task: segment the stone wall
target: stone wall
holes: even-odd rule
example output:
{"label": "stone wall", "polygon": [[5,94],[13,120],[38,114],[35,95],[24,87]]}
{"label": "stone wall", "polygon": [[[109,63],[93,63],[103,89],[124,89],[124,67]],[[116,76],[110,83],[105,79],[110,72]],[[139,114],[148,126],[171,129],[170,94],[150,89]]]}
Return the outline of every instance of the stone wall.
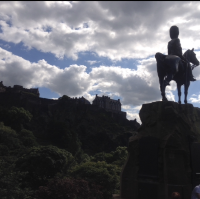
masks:
{"label": "stone wall", "polygon": [[121,182],[120,199],[145,199],[149,198],[160,199],[168,199],[171,195],[172,192],[177,191],[181,194],[182,199],[186,199],[190,198],[193,187],[200,183],[198,172],[200,173],[200,154],[196,151],[200,146],[200,108],[194,108],[192,104],[180,105],[175,102],[160,102],[162,101],[148,104],[144,104],[141,109],[139,114],[142,122],[142,124],[137,133],[129,139],[129,144],[128,149],[129,153],[127,161],[124,166],[121,175]]}

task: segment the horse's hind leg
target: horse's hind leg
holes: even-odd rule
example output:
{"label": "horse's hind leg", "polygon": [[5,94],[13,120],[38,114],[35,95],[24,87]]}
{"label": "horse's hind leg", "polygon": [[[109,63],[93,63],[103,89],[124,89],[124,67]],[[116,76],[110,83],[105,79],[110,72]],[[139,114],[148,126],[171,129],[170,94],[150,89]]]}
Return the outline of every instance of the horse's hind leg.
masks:
{"label": "horse's hind leg", "polygon": [[162,89],[161,93],[162,97],[162,101],[168,101],[165,94],[165,90],[167,83],[167,81],[165,80],[163,80],[162,85]]}
{"label": "horse's hind leg", "polygon": [[167,87],[163,84],[165,84],[164,79],[164,77],[159,77],[160,89],[162,97],[162,101],[167,101],[167,99],[165,95],[165,87]]}
{"label": "horse's hind leg", "polygon": [[187,98],[188,90],[190,83],[190,81],[189,81],[185,84],[184,85],[184,90],[185,98],[184,103],[187,104]]}
{"label": "horse's hind leg", "polygon": [[173,78],[173,74],[169,73],[165,79],[163,80],[162,85],[162,91],[163,101],[168,101],[165,95],[165,90],[167,85],[169,85],[169,83]]}
{"label": "horse's hind leg", "polygon": [[178,103],[181,104],[181,84],[177,83],[178,96],[179,100],[178,98]]}
{"label": "horse's hind leg", "polygon": [[160,88],[161,94],[162,96],[162,90],[163,80],[164,78],[163,77],[159,77]]}

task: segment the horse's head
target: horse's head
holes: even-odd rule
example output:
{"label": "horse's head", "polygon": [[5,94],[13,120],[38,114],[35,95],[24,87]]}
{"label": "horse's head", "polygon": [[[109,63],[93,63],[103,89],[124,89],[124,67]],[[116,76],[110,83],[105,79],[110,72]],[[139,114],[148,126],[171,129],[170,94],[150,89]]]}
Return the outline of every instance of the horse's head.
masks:
{"label": "horse's head", "polygon": [[185,53],[187,60],[193,64],[197,66],[199,65],[199,62],[197,58],[196,59],[196,54],[194,52],[194,48],[191,50],[188,49]]}

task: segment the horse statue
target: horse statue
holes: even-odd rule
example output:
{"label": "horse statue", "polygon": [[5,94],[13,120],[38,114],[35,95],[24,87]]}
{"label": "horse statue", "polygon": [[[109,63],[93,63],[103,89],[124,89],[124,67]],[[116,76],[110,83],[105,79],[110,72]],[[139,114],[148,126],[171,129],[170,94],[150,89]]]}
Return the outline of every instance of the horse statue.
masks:
{"label": "horse statue", "polygon": [[[171,85],[168,83],[172,80],[176,81],[177,85],[178,92],[178,96],[179,98],[178,103],[181,104],[181,86],[184,85],[184,90],[185,96],[184,103],[187,104],[187,99],[188,89],[190,85],[190,81],[188,77],[188,73],[189,67],[191,67],[192,71],[195,67],[199,65],[199,61],[197,60],[196,55],[194,52],[194,48],[191,50],[187,50],[183,55],[184,59],[185,57],[187,61],[187,69],[183,64],[181,58],[175,55],[164,55],[161,53],[156,53],[155,56],[157,63],[157,71],[159,79],[161,95],[162,95],[162,101],[168,101],[165,95],[165,89],[167,85]],[[190,61],[194,65],[190,65]]]}

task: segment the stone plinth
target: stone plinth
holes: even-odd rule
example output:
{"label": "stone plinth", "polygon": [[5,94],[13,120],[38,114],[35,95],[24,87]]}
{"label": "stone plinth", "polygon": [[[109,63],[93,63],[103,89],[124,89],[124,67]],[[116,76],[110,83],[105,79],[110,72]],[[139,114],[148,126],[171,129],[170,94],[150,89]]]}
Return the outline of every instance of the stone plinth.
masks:
{"label": "stone plinth", "polygon": [[148,104],[144,104],[141,109],[139,114],[142,122],[141,126],[138,130],[138,134],[131,137],[130,136],[128,149],[129,153],[127,161],[124,166],[121,175],[120,199],[145,199],[149,198],[160,199],[168,199],[172,192],[177,191],[181,194],[182,199],[190,198],[192,189],[200,181],[196,177],[194,166],[196,164],[195,168],[199,168],[195,160],[200,158],[199,153],[191,155],[191,151],[195,151],[193,144],[195,141],[195,147],[200,149],[199,140],[200,142],[200,108],[194,108],[192,104],[180,105],[175,102],[163,102],[159,101]]}

